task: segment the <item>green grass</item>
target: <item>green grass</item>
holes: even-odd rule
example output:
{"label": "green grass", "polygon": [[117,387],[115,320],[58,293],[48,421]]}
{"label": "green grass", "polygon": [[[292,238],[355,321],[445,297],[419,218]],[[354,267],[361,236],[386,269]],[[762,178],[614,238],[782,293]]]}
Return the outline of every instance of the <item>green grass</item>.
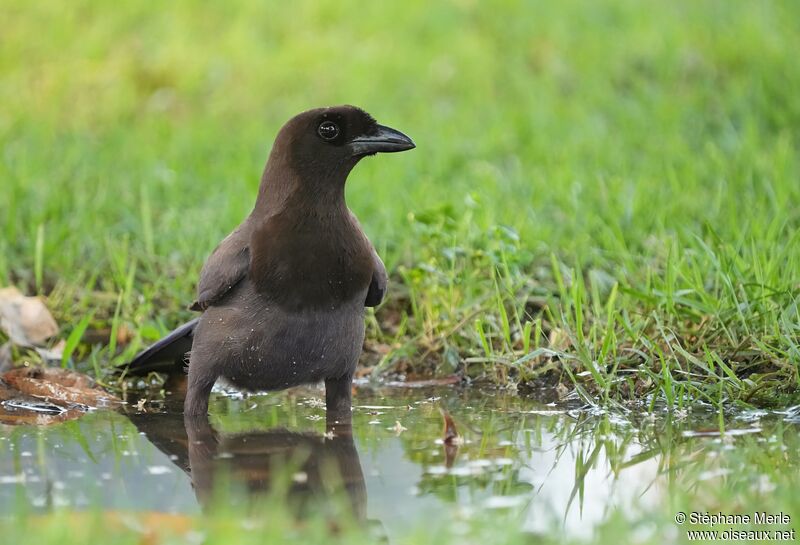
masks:
{"label": "green grass", "polygon": [[111,341],[95,346],[71,344],[73,359],[95,369],[109,369],[185,318],[201,264],[214,245],[249,212],[269,146],[280,124],[301,109],[352,102],[414,137],[418,150],[370,159],[356,169],[348,185],[348,201],[392,270],[391,298],[369,321],[367,363],[379,374],[465,374],[474,379],[525,387],[563,383],[594,404],[657,399],[678,407],[699,399],[722,407],[734,402],[787,404],[798,388],[799,334],[800,66],[793,51],[800,50],[797,2],[690,1],[642,5],[638,2],[404,2],[400,3],[302,2],[270,5],[254,1],[202,6],[184,0],[153,7],[139,2],[43,4],[6,0],[0,6],[0,103],[0,281],[45,294],[66,331],[108,329]]}

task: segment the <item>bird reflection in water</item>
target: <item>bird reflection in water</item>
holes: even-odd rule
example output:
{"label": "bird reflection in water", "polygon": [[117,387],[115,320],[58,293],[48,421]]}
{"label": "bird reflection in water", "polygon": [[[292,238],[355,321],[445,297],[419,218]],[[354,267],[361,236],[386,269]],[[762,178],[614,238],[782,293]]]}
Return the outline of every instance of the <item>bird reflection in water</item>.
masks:
{"label": "bird reflection in water", "polygon": [[205,510],[212,508],[214,499],[228,490],[244,491],[244,501],[252,503],[280,487],[287,486],[286,502],[291,511],[299,518],[304,518],[317,508],[326,509],[343,499],[357,522],[364,522],[366,518],[366,488],[359,457],[350,430],[340,428],[324,435],[311,432],[296,432],[281,428],[241,433],[219,433],[212,426],[207,415],[186,416],[173,413],[141,413],[128,416],[143,434],[190,477],[197,499]]}

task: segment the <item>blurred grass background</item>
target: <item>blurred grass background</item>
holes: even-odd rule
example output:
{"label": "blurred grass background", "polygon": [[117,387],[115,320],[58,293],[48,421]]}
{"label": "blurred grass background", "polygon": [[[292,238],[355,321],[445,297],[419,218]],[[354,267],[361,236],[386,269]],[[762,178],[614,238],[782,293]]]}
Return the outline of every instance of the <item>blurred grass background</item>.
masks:
{"label": "blurred grass background", "polygon": [[390,301],[370,321],[369,337],[378,371],[461,373],[498,382],[526,382],[565,366],[579,392],[624,399],[651,393],[670,402],[698,396],[719,402],[797,390],[800,355],[798,307],[800,196],[798,145],[800,133],[800,5],[792,1],[566,2],[476,1],[377,3],[331,1],[198,3],[180,0],[156,6],[133,1],[44,3],[0,1],[0,281],[46,294],[67,331],[91,312],[94,327],[133,332],[126,349],[82,347],[77,355],[101,364],[121,360],[186,317],[201,263],[216,244],[249,212],[271,142],[280,125],[299,110],[350,102],[415,138],[415,152],[364,160],[348,181],[348,200],[393,273]]}

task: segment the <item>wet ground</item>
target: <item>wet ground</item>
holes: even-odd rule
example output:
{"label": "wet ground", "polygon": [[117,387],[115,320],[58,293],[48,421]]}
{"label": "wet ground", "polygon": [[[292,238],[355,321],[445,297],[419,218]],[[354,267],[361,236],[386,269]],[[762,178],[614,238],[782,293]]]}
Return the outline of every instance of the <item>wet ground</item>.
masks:
{"label": "wet ground", "polygon": [[[786,445],[796,445],[799,417],[794,413],[743,412],[720,419],[714,411],[660,412],[654,417],[643,410],[614,415],[592,408],[541,403],[507,392],[471,390],[450,386],[429,389],[358,389],[355,400],[353,436],[326,436],[323,392],[314,389],[248,396],[216,394],[209,418],[184,419],[178,411],[170,412],[163,403],[148,402],[142,411],[131,405],[122,411],[96,410],[78,419],[45,427],[27,426],[4,427],[0,436],[0,512],[45,511],[57,506],[195,514],[210,508],[217,494],[225,495],[228,505],[251,503],[271,490],[281,489],[298,515],[336,501],[390,537],[404,527],[431,518],[460,520],[479,510],[503,510],[532,533],[560,529],[571,536],[589,535],[617,506],[632,514],[665,503],[672,487],[714,486],[716,481],[746,480],[745,485],[769,489],[771,476],[754,471],[737,453],[740,447],[764,450],[764,456],[797,456]],[[445,427],[445,415],[452,416],[452,425]]]}

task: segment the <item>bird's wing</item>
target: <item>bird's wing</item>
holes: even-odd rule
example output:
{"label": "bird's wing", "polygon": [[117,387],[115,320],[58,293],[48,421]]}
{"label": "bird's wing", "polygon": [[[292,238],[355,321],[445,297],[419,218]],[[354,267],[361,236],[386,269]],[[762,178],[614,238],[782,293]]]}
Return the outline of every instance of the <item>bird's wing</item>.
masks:
{"label": "bird's wing", "polygon": [[374,264],[371,282],[368,289],[365,302],[365,307],[377,307],[383,300],[387,290],[388,278],[384,264],[373,248],[373,260]]}
{"label": "bird's wing", "polygon": [[197,290],[197,299],[189,309],[203,311],[211,305],[218,301],[246,276],[250,263],[249,241],[244,230],[240,228],[235,231],[220,243],[206,262],[201,272]]}
{"label": "bird's wing", "polygon": [[191,349],[194,331],[200,318],[195,318],[172,331],[166,336],[139,353],[127,364],[117,369],[123,371],[128,375],[143,376],[151,372],[163,372],[169,374],[185,374],[185,356]]}
{"label": "bird's wing", "polygon": [[361,227],[355,215],[349,210],[349,217],[351,221],[363,238],[365,244],[370,248],[372,255],[373,267],[371,280],[365,300],[365,307],[377,307],[383,300],[387,290],[388,276],[384,264]]}

